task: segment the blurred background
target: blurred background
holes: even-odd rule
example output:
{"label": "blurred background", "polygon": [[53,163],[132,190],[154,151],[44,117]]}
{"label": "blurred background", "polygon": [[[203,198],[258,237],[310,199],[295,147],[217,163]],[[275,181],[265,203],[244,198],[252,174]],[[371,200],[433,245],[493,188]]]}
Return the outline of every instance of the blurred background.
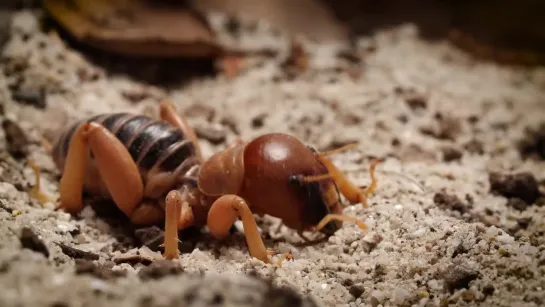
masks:
{"label": "blurred background", "polygon": [[[345,0],[341,1],[323,0],[187,0],[135,1],[117,0],[113,1],[57,0],[32,1],[3,0],[0,4],[0,42],[5,41],[7,22],[11,10],[44,6],[47,10],[49,19],[60,26],[65,32],[80,41],[111,52],[143,56],[150,55],[154,56],[205,57],[213,56],[220,51],[215,43],[213,31],[205,25],[195,12],[211,13],[216,12],[251,20],[266,20],[280,29],[296,35],[302,35],[320,41],[330,40],[349,41],[351,37],[406,23],[417,25],[421,35],[428,39],[447,39],[460,48],[477,57],[508,64],[537,65],[545,64],[545,0],[523,0],[519,1],[493,0],[472,1],[466,0],[416,0],[412,1],[390,0]],[[161,44],[158,36],[169,42]],[[236,28],[238,23],[232,21],[231,27]]]}

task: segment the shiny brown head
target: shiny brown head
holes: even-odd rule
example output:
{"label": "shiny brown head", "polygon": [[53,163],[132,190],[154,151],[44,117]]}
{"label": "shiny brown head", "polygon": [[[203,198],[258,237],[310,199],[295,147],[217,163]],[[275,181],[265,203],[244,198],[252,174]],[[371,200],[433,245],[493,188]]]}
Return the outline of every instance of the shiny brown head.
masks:
{"label": "shiny brown head", "polygon": [[[328,177],[328,170],[319,160],[315,151],[294,137],[284,134],[274,133],[258,137],[246,145],[244,152],[244,179],[240,193],[251,205],[254,212],[271,215],[280,218],[288,227],[299,230],[308,230],[315,226],[329,213],[342,214],[342,208],[339,193],[333,180]],[[333,234],[340,226],[339,222],[331,222],[320,230],[326,234]]]}

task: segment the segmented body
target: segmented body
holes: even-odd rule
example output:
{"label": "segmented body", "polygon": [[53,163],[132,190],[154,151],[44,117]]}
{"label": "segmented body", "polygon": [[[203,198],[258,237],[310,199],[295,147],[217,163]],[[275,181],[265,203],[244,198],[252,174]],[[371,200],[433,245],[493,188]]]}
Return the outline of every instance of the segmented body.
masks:
{"label": "segmented body", "polygon": [[[196,147],[186,135],[179,129],[162,120],[156,120],[149,117],[127,113],[114,113],[112,114],[100,114],[87,119],[78,121],[74,123],[60,135],[53,149],[53,156],[58,168],[63,171],[71,140],[77,128],[83,123],[93,122],[101,124],[113,134],[127,149],[138,167],[144,184],[155,181],[154,188],[146,188],[146,198],[157,198],[165,194],[181,181],[191,181],[196,185],[196,178],[200,162],[196,154]],[[94,194],[101,194],[108,197],[108,193],[98,174],[98,170],[94,164],[91,151],[90,151],[85,179],[84,188]],[[163,183],[157,184],[157,178]]]}

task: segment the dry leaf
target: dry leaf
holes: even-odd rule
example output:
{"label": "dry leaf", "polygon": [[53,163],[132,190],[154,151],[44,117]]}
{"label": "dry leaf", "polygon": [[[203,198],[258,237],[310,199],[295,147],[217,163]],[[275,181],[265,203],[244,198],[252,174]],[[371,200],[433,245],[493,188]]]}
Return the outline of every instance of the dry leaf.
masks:
{"label": "dry leaf", "polygon": [[188,0],[194,7],[203,11],[212,12],[221,12],[229,15],[238,16],[245,19],[256,20],[266,20],[271,24],[295,36],[301,35],[319,41],[346,41],[349,37],[349,31],[342,22],[337,19],[327,6],[320,1],[312,0],[262,0],[258,1],[254,0]]}
{"label": "dry leaf", "polygon": [[120,0],[111,1],[101,0],[88,1],[84,0],[44,0],[44,6],[49,13],[78,40],[98,48],[111,52],[137,56],[186,57],[208,57],[217,55],[221,49],[215,41],[215,35],[206,20],[195,11],[185,6],[140,0],[136,1]]}

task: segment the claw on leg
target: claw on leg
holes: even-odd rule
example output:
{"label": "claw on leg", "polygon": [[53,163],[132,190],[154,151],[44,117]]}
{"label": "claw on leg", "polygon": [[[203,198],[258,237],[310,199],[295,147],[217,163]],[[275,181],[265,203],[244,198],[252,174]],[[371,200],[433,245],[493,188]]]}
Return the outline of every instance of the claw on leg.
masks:
{"label": "claw on leg", "polygon": [[348,178],[345,174],[340,171],[327,157],[327,156],[342,150],[347,150],[345,149],[351,145],[348,145],[342,148],[328,152],[322,153],[318,153],[319,160],[325,165],[328,170],[329,174],[333,179],[337,185],[340,191],[352,204],[361,203],[365,207],[367,207],[367,198],[373,193],[377,186],[377,181],[374,173],[376,166],[380,161],[378,158],[371,163],[370,169],[371,183],[369,187],[363,191],[352,182]]}
{"label": "claw on leg", "polygon": [[364,230],[368,229],[367,225],[362,221],[354,217],[347,216],[338,214],[328,214],[319,222],[317,226],[314,227],[314,230],[317,231],[321,230],[326,225],[330,222],[334,220],[345,222],[351,222],[357,224],[360,229]]}
{"label": "claw on leg", "polygon": [[164,257],[170,260],[179,258],[178,244],[178,232],[177,225],[180,218],[182,205],[182,199],[178,196],[176,191],[171,191],[167,196],[166,206],[165,227],[164,252]]}
{"label": "claw on leg", "polygon": [[238,217],[241,218],[247,243],[252,256],[266,263],[271,263],[266,249],[260,235],[254,216],[244,200],[238,196],[234,195],[224,195],[216,200],[209,211],[207,225],[213,235],[218,238],[224,238],[229,234],[229,230]]}
{"label": "claw on leg", "polygon": [[191,226],[194,222],[194,218],[192,210],[188,203],[185,199],[185,195],[176,190],[174,190],[169,192],[166,198],[165,215],[165,231],[164,246],[165,250],[164,255],[168,260],[178,259],[179,255],[178,248],[178,230]]}
{"label": "claw on leg", "polygon": [[38,165],[31,161],[26,164],[33,170],[33,171],[35,175],[35,184],[33,188],[29,192],[31,197],[37,199],[43,207],[46,203],[50,202],[54,204],[56,200],[52,197],[44,193],[41,189],[41,179],[40,177],[41,171]]}

